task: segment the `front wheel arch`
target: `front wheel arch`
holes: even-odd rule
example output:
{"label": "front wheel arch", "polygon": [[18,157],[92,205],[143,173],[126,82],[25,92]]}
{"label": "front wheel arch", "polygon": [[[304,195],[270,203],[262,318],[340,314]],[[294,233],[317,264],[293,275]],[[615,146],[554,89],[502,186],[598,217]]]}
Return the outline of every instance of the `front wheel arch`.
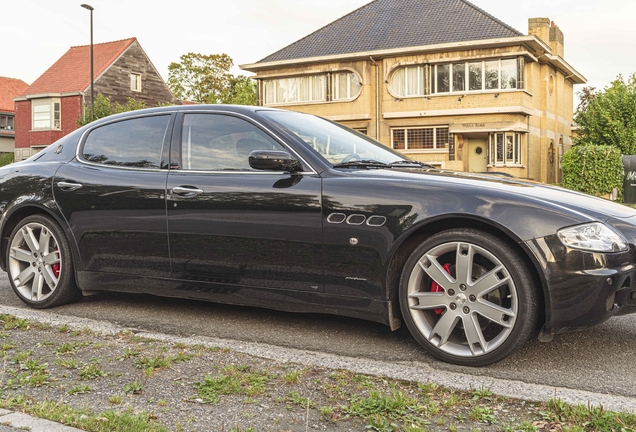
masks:
{"label": "front wheel arch", "polygon": [[399,301],[404,320],[412,335],[424,349],[439,360],[467,366],[483,366],[499,361],[521,348],[536,330],[538,314],[538,291],[534,284],[530,269],[510,246],[488,232],[470,228],[455,228],[439,232],[429,237],[417,246],[405,264],[400,281]]}
{"label": "front wheel arch", "polygon": [[413,228],[397,242],[387,268],[385,285],[386,289],[385,294],[391,308],[390,315],[398,320],[398,324],[391,328],[395,330],[400,327],[399,321],[402,317],[399,305],[399,283],[403,267],[414,250],[429,237],[439,232],[455,228],[470,228],[486,232],[494,236],[514,249],[530,270],[537,290],[539,304],[538,305],[539,314],[537,322],[538,330],[546,321],[549,316],[550,303],[547,288],[547,282],[544,277],[539,263],[531,251],[522,247],[522,240],[509,231],[488,221],[477,218],[458,215],[450,217],[427,221]]}

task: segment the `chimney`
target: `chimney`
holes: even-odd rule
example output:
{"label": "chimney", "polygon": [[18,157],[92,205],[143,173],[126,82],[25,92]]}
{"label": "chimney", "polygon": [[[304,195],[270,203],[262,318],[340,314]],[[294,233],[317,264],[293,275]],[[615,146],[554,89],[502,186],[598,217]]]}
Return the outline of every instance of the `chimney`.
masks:
{"label": "chimney", "polygon": [[564,37],[562,31],[548,18],[530,18],[528,21],[528,35],[535,35],[544,42],[549,45],[553,55],[564,57]]}

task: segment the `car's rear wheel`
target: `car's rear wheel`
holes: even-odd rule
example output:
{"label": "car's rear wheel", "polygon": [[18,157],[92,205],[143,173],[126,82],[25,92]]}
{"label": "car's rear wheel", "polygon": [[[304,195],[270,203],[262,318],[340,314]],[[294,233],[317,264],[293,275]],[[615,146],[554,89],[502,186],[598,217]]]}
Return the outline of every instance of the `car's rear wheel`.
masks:
{"label": "car's rear wheel", "polygon": [[472,366],[486,365],[500,360],[523,346],[535,329],[538,312],[536,287],[527,266],[515,250],[495,236],[473,229],[453,229],[435,234],[427,239],[412,253],[403,270],[400,283],[400,304],[403,317],[409,329],[415,338],[427,351],[440,360],[457,364]]}
{"label": "car's rear wheel", "polygon": [[82,295],[76,285],[75,281],[71,251],[66,238],[60,226],[52,218],[42,215],[32,215],[20,221],[11,234],[7,251],[7,260],[9,279],[13,289],[23,302],[35,308],[45,308],[74,301]]}

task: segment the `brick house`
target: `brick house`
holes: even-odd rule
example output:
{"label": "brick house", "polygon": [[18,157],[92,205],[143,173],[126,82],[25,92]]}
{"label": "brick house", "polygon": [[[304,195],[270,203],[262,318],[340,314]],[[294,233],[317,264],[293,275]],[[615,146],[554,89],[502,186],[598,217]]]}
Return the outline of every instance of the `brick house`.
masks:
{"label": "brick house", "polygon": [[0,77],[0,153],[13,153],[15,145],[15,123],[14,119],[15,113],[15,109],[13,99],[27,88],[28,84],[19,79],[3,77]]}
{"label": "brick house", "polygon": [[[33,83],[14,99],[15,105],[15,160],[20,161],[34,154],[63,136],[77,129],[76,123],[82,112],[83,104],[90,104],[90,46],[77,46],[70,49]],[[136,38],[104,43],[94,45],[94,93],[109,97],[111,101],[125,104],[128,98],[145,101],[148,106],[154,106],[160,103],[173,103],[177,102],[166,84],[140,45]]]}
{"label": "brick house", "polygon": [[547,18],[529,18],[527,36],[465,0],[375,0],[255,63],[241,66],[244,70],[255,72],[259,85],[259,104],[312,113],[334,120],[365,133],[417,160],[426,161],[447,169],[474,172],[501,172],[551,183],[560,182],[560,157],[571,144],[574,85],[586,83],[585,78],[564,60],[564,34]]}

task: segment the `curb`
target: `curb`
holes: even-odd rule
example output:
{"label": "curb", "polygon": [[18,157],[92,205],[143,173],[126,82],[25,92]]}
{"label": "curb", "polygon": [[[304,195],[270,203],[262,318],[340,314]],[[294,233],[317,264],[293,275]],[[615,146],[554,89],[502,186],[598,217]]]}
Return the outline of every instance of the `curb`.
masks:
{"label": "curb", "polygon": [[27,430],[33,432],[79,432],[82,430],[67,426],[48,420],[42,419],[25,414],[10,411],[4,409],[0,409],[0,424],[8,427],[15,428],[12,430]]}
{"label": "curb", "polygon": [[528,401],[545,401],[556,398],[572,404],[600,406],[608,410],[636,413],[636,398],[617,395],[612,395],[562,387],[557,387],[520,381],[439,370],[424,362],[394,362],[341,356],[259,343],[194,335],[185,337],[127,328],[108,322],[29,309],[0,306],[0,314],[6,314],[55,326],[66,325],[75,330],[87,328],[97,333],[111,335],[130,329],[143,337],[171,343],[199,344],[210,347],[224,348],[254,356],[273,360],[283,363],[294,363],[324,367],[330,369],[344,369],[354,372],[416,382],[433,382],[441,386],[457,390],[469,391],[475,388],[486,388],[498,395]]}

